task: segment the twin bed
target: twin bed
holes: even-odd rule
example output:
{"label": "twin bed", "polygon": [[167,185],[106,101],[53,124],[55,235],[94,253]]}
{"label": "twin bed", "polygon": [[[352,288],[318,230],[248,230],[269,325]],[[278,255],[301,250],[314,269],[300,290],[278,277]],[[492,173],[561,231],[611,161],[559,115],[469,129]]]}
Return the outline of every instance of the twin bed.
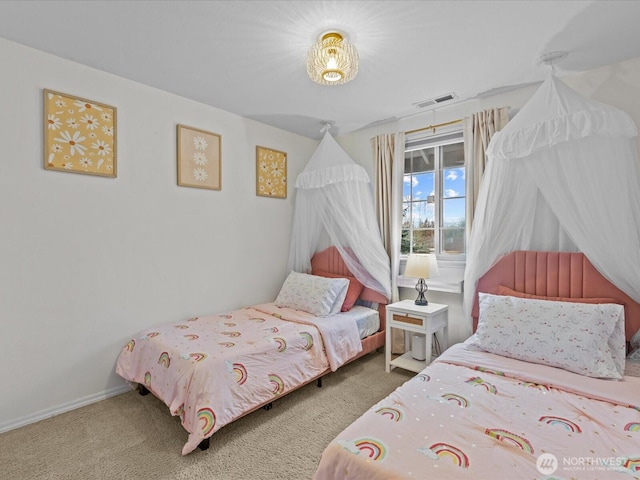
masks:
{"label": "twin bed", "polygon": [[640,327],[640,306],[600,275],[581,253],[515,252],[507,255],[479,280],[474,316],[474,337],[450,348],[424,370],[373,407],[341,433],[324,450],[314,479],[450,479],[517,478],[542,479],[640,478],[640,365],[625,361],[625,344]]}
{"label": "twin bed", "polygon": [[210,316],[195,317],[179,322],[156,327],[140,332],[125,345],[117,361],[116,373],[136,386],[142,394],[151,392],[167,405],[172,415],[178,415],[189,436],[182,450],[184,456],[197,448],[206,449],[213,434],[225,425],[261,407],[269,408],[274,400],[317,379],[319,387],[322,376],[384,345],[386,297],[364,286],[352,276],[335,247],[331,247],[313,256],[311,263],[313,276],[290,273],[275,301]]}
{"label": "twin bed", "polygon": [[[464,343],[450,347],[426,368],[348,426],[324,449],[314,479],[441,479],[524,478],[541,479],[640,478],[640,366],[625,359],[629,340],[640,328],[640,305],[603,278],[581,253],[514,252],[505,256],[479,280],[474,308],[474,335]],[[209,438],[221,427],[359,357],[384,345],[386,298],[351,281],[350,303],[356,297],[378,309],[373,327],[354,321],[360,312],[370,315],[372,310],[359,304],[338,315],[318,316],[297,308],[281,307],[283,292],[272,302],[209,317],[199,317],[139,333],[124,348],[118,360],[117,373],[158,396],[181,421],[189,436],[182,453],[207,447]],[[313,274],[327,278],[352,278],[335,248],[316,254],[312,262]],[[356,330],[356,340],[345,335]]]}

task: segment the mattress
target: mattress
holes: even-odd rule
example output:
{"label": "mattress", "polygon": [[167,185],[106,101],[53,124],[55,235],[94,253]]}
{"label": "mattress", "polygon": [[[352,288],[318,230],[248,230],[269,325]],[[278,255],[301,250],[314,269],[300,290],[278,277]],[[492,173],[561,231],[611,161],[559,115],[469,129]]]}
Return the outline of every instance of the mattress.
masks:
{"label": "mattress", "polygon": [[336,318],[343,319],[346,321],[351,321],[355,322],[358,328],[359,335],[361,340],[375,333],[379,330],[380,324],[379,311],[359,305],[356,305],[346,312],[341,312],[335,315]]}

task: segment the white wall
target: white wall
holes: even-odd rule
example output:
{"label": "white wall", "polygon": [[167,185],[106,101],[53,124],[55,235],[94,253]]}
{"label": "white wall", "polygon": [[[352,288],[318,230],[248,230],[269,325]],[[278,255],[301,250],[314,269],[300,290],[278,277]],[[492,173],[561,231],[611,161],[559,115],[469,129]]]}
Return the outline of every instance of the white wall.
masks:
{"label": "white wall", "polygon": [[[120,392],[125,385],[114,372],[115,361],[123,345],[140,329],[201,314],[218,312],[274,299],[285,277],[293,203],[293,182],[310,158],[318,142],[0,39],[0,262],[0,386],[0,432]],[[43,87],[117,107],[117,179],[43,170]],[[176,186],[176,127],[178,123],[222,134],[222,191],[215,191]],[[284,200],[255,196],[255,148],[257,144],[288,152],[288,198]]]}
{"label": "white wall", "polygon": [[[392,133],[411,130],[464,118],[475,112],[494,107],[511,107],[513,116],[528,101],[539,87],[534,85],[484,99],[461,102],[426,113],[405,118],[393,123],[361,130],[336,139],[352,158],[366,168],[373,181],[374,169],[370,139],[383,133]],[[614,106],[628,113],[639,127],[640,125],[640,57],[632,60],[611,65],[580,74],[575,74],[558,72],[558,76],[568,85],[586,97]],[[464,329],[463,325],[466,321],[463,314],[461,294],[443,293],[430,288],[426,297],[430,302],[449,304],[450,334],[450,343],[464,341]],[[400,288],[400,299],[415,298],[417,294],[415,290],[410,288]],[[640,152],[640,136],[636,141]]]}

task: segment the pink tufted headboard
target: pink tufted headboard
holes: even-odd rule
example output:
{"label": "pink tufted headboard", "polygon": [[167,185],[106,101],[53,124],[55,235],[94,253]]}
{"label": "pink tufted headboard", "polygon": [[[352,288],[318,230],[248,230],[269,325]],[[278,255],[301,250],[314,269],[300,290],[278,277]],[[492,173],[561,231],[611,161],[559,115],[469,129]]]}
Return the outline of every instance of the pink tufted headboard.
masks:
{"label": "pink tufted headboard", "polygon": [[515,251],[504,256],[478,280],[472,313],[474,331],[476,330],[479,312],[477,292],[493,293],[498,286],[503,285],[519,292],[550,297],[591,298],[614,298],[625,306],[625,327],[627,342],[640,327],[640,305],[602,276],[582,253],[530,251]]}

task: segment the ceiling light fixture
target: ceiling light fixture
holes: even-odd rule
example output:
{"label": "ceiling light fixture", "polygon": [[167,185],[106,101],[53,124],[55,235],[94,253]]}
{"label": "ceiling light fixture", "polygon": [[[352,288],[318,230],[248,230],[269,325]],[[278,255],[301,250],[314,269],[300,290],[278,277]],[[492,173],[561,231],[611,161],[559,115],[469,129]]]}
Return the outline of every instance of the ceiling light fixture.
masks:
{"label": "ceiling light fixture", "polygon": [[321,35],[318,41],[311,46],[307,54],[307,70],[310,77],[313,81],[322,85],[336,85],[346,83],[354,79],[358,71],[358,53],[354,46],[346,40],[342,34],[336,31],[330,31]]}

